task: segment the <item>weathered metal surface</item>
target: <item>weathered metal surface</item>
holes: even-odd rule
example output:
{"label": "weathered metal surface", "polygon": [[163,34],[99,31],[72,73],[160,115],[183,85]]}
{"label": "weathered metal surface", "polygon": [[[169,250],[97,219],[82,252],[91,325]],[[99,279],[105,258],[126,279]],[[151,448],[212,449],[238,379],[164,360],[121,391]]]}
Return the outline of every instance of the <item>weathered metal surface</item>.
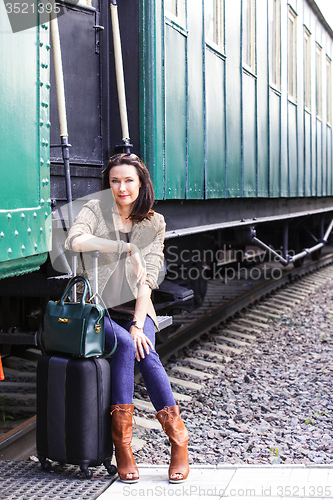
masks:
{"label": "weathered metal surface", "polygon": [[188,86],[191,90],[188,94],[188,158],[187,179],[186,194],[187,198],[192,199],[202,198],[204,191],[205,174],[204,171],[204,115],[205,111],[204,94],[204,79],[202,74],[198,72],[198,68],[203,66],[203,61],[202,40],[203,34],[202,11],[202,4],[201,0],[191,0],[191,8],[188,9],[187,14],[188,31],[187,40],[188,59],[187,63],[188,71]]}
{"label": "weathered metal surface", "polygon": [[[187,23],[175,22],[163,14],[163,2],[141,0],[141,13],[146,15],[142,22],[141,62],[143,75],[141,109],[141,139],[142,153],[153,176],[157,199],[254,198],[320,196],[332,196],[332,128],[328,126],[325,57],[332,57],[331,31],[325,28],[317,11],[310,9],[306,0],[291,4],[296,11],[296,35],[297,83],[296,96],[291,97],[288,92],[288,1],[281,1],[281,84],[278,89],[270,80],[269,66],[272,62],[270,51],[271,25],[266,4],[256,9],[256,63],[251,69],[243,65],[245,45],[242,28],[243,16],[241,0],[224,3],[225,48],[222,52],[207,45],[203,31],[204,23],[198,20],[205,10],[194,4],[187,13]],[[304,109],[304,66],[298,62],[304,58],[304,24],[311,33],[311,113]],[[322,48],[322,107],[323,115],[321,121],[317,120],[315,57],[315,42],[320,43]]]}
{"label": "weathered metal surface", "polygon": [[187,136],[187,100],[186,77],[186,37],[180,32],[173,27],[166,23],[165,28],[165,199],[174,199],[185,198],[187,159],[186,134]]}
{"label": "weathered metal surface", "polygon": [[[70,149],[70,160],[84,164],[95,163],[96,166],[100,167],[102,155],[101,115],[100,74],[100,57],[95,52],[95,11],[82,11],[81,9],[73,10],[65,8],[64,13],[58,20],[63,64],[69,142],[73,145]],[[50,112],[52,125],[51,132],[51,144],[60,144],[59,131],[59,122],[56,95],[53,91],[51,95]],[[51,160],[62,160],[62,153],[61,148],[51,148]],[[51,82],[53,87],[54,77],[53,60],[51,58]]]}
{"label": "weathered metal surface", "polygon": [[[269,100],[269,75],[266,62],[269,54],[269,47],[268,43],[269,37],[267,30],[262,30],[261,26],[265,25],[268,13],[267,9],[269,2],[264,2],[257,11],[257,26],[261,27],[257,31],[257,45],[260,51],[260,57],[257,58],[257,96],[257,112],[258,116],[257,123],[257,194],[258,197],[269,197],[269,172],[270,154],[269,131],[269,117],[270,113]],[[279,108],[274,116],[274,120],[278,121],[279,115]],[[279,172],[279,163],[277,166],[277,172]]]}
{"label": "weathered metal surface", "polygon": [[280,194],[280,180],[281,174],[280,170],[281,158],[280,144],[281,138],[281,134],[280,130],[281,126],[281,118],[280,107],[281,95],[270,88],[269,95],[269,103],[270,111],[275,118],[274,120],[270,120],[269,129],[269,142],[270,148],[269,159],[270,163],[268,183],[269,181],[269,197],[278,197]]}
{"label": "weathered metal surface", "polygon": [[[49,64],[50,48],[48,23],[13,34],[3,4],[0,4],[0,47],[2,66],[2,75],[0,83],[1,100],[0,105],[1,194],[0,211],[0,266],[1,278],[24,273],[37,269],[44,262],[51,247],[51,229],[49,143],[50,124],[49,119]],[[38,21],[36,13],[36,25]]]}
{"label": "weathered metal surface", "polygon": [[225,118],[225,58],[219,56],[207,46],[205,52],[205,79],[206,101],[206,147],[205,170],[206,183],[205,196],[207,199],[216,198],[224,198],[226,186],[226,151],[225,146],[226,142],[225,137],[226,133]]}
{"label": "weathered metal surface", "polygon": [[242,90],[243,94],[242,99],[242,105],[243,111],[242,115],[243,121],[242,140],[243,144],[242,175],[242,195],[245,197],[256,197],[257,189],[257,130],[256,107],[257,78],[243,70],[242,79]]}

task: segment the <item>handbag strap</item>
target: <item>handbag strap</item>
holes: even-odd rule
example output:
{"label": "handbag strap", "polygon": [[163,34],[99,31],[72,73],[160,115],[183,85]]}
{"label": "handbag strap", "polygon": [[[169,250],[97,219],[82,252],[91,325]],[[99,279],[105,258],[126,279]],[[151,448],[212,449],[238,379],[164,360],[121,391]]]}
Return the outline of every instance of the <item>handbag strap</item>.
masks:
{"label": "handbag strap", "polygon": [[113,325],[111,317],[107,308],[101,296],[97,293],[95,293],[93,297],[89,300],[91,300],[95,297],[97,297],[101,303],[101,304],[104,309],[105,313],[107,316],[109,320],[113,332],[115,343],[114,341],[114,346],[111,352],[106,355],[100,356],[102,357],[106,359],[106,358],[110,358],[114,353],[117,347],[117,338]]}
{"label": "handbag strap", "polygon": [[69,282],[58,303],[59,305],[63,307],[66,296],[69,295],[69,294],[71,290],[74,285],[80,282],[84,282],[84,289],[83,294],[81,300],[81,304],[84,306],[87,293],[88,291],[89,293],[89,297],[93,296],[92,295],[91,287],[89,282],[85,276],[78,275],[74,277],[69,281]]}
{"label": "handbag strap", "polygon": [[[114,346],[111,352],[106,355],[100,356],[103,358],[110,358],[114,353],[117,347],[117,338],[112,322],[109,312],[102,298],[99,293],[95,293],[92,297],[91,293],[91,289],[90,291],[90,300],[88,301],[92,301],[94,297],[97,297],[101,303],[108,318],[113,332],[115,343],[114,341]],[[83,252],[80,252],[80,257],[82,265],[83,272],[86,272],[85,267],[83,256]],[[90,284],[88,280],[83,276],[83,277],[88,283],[90,288]]]}

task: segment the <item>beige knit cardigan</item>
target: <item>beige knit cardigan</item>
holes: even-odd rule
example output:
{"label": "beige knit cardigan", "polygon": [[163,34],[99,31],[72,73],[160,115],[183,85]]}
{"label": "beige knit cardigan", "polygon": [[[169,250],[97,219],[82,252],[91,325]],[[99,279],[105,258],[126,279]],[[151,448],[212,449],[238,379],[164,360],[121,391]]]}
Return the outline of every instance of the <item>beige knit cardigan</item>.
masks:
{"label": "beige knit cardigan", "polygon": [[[145,262],[147,274],[147,281],[152,289],[157,288],[159,283],[163,280],[164,276],[163,264],[164,260],[163,250],[164,246],[165,225],[164,216],[155,212],[151,218],[133,224],[130,242],[134,244],[138,247]],[[71,244],[74,238],[83,234],[91,234],[97,237],[120,241],[116,214],[114,210],[112,212],[112,219],[107,226],[100,207],[100,200],[90,200],[82,208],[69,231],[65,244],[65,249],[71,249]],[[109,279],[113,273],[119,261],[120,255],[117,253],[100,253],[99,263],[98,284],[99,292],[101,295]],[[138,294],[138,288],[136,284],[136,278],[129,254],[127,254],[125,261],[125,275],[130,288],[136,298]],[[92,257],[87,254],[83,256],[86,273],[88,278],[92,283],[93,278]],[[147,313],[153,320],[158,328],[158,323],[155,311],[151,300],[150,299]]]}

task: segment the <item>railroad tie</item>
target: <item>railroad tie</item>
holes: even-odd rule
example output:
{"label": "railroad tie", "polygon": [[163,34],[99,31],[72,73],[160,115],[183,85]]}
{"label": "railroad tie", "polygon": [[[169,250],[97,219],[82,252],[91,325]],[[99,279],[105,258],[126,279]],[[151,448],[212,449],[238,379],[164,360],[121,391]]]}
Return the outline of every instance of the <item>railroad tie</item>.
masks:
{"label": "railroad tie", "polygon": [[227,329],[223,329],[223,333],[228,333],[232,335],[233,335],[249,340],[256,340],[257,337],[253,335],[243,333],[235,330]]}
{"label": "railroad tie", "polygon": [[211,374],[205,373],[201,371],[182,366],[174,366],[176,367],[172,367],[170,371],[177,371],[184,374],[188,375],[195,379],[200,379],[211,378],[215,377]]}
{"label": "railroad tie", "polygon": [[203,344],[202,343],[203,347],[209,348],[208,347],[220,350],[225,351],[233,352],[235,354],[239,354],[242,352],[241,349],[229,346],[223,342],[222,344],[218,339],[218,337],[215,337],[215,341],[216,339],[219,343],[218,344],[208,343]]}
{"label": "railroad tie", "polygon": [[[244,347],[245,346],[249,345],[248,343],[237,339],[235,339],[231,337],[220,335],[219,338],[220,339],[224,341],[229,342],[236,345]],[[217,340],[219,341],[218,338]]]}
{"label": "railroad tie", "polygon": [[191,364],[196,367],[204,369],[222,369],[221,365],[220,365],[216,363],[202,360],[194,358],[186,358],[181,361],[188,364]]}
{"label": "railroad tie", "polygon": [[229,357],[210,350],[204,350],[200,349],[197,353],[203,356],[209,356],[210,358],[214,358],[220,361],[220,362],[227,361],[227,362],[231,361],[232,358]]}
{"label": "railroad tie", "polygon": [[187,389],[189,389],[195,391],[200,391],[204,386],[200,384],[185,380],[177,378],[172,376],[168,376],[171,385],[173,384],[178,385]]}

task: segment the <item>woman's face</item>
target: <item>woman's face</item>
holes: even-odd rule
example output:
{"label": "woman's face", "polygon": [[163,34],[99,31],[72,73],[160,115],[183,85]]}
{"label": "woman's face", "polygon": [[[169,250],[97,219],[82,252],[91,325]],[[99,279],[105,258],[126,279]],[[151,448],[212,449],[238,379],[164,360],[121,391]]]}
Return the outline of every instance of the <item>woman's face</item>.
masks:
{"label": "woman's face", "polygon": [[109,178],[110,185],[116,202],[119,208],[129,208],[138,197],[141,184],[136,168],[134,166],[126,164],[122,164],[117,166],[112,167],[110,171]]}

